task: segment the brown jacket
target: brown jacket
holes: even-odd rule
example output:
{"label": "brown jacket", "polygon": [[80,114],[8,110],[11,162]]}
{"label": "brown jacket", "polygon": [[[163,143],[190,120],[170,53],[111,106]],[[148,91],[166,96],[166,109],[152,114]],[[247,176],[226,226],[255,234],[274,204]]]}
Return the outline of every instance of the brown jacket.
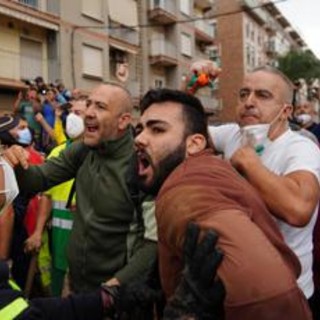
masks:
{"label": "brown jacket", "polygon": [[301,320],[312,319],[307,304],[303,294],[297,286],[296,279],[300,272],[300,265],[294,253],[286,246],[278,229],[264,203],[253,188],[226,162],[212,155],[212,151],[207,150],[184,161],[168,178],[161,189],[156,202],[156,214],[158,226],[159,240],[160,271],[163,287],[168,298],[172,295],[177,284],[182,267],[182,246],[187,223],[194,220],[203,230],[214,229],[219,235],[218,246],[224,251],[224,259],[218,270],[218,274],[222,279],[226,289],[225,310],[227,320],[275,320],[280,319]]}

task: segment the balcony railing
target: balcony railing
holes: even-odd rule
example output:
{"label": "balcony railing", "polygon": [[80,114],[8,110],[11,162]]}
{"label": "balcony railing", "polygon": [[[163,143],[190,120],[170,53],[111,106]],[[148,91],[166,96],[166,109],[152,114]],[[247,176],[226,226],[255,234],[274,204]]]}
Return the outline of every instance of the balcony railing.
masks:
{"label": "balcony railing", "polygon": [[241,5],[248,14],[250,15],[261,24],[264,24],[267,20],[267,14],[263,8],[261,8],[261,5],[258,0],[239,0],[239,1]]}
{"label": "balcony railing", "polygon": [[113,25],[112,27],[108,29],[109,35],[109,36],[126,42],[133,45],[139,45],[139,34],[136,29],[125,27],[127,26]]}
{"label": "balcony railing", "polygon": [[202,32],[209,36],[213,38],[215,34],[214,33],[214,27],[213,25],[208,23],[207,21],[203,20],[196,20],[195,23],[195,27]]}
{"label": "balcony railing", "polygon": [[176,21],[177,21],[178,17],[177,8],[177,1],[175,0],[150,0],[149,18],[159,22],[162,23],[172,23]]}
{"label": "balcony railing", "polygon": [[169,66],[172,65],[176,65],[177,63],[177,53],[176,46],[173,44],[167,41],[160,39],[156,39],[151,41],[150,48],[150,55],[152,59],[151,63],[158,63]]}
{"label": "balcony railing", "polygon": [[24,5],[37,10],[42,11],[47,11],[47,0],[16,0],[14,1]]}
{"label": "balcony railing", "polygon": [[153,40],[151,43],[151,55],[164,55],[169,57],[176,58],[177,56],[176,46],[175,46],[167,41],[163,40]]}
{"label": "balcony railing", "polygon": [[39,1],[37,0],[19,0],[19,2],[25,5],[27,5],[34,8],[38,9],[39,7]]}

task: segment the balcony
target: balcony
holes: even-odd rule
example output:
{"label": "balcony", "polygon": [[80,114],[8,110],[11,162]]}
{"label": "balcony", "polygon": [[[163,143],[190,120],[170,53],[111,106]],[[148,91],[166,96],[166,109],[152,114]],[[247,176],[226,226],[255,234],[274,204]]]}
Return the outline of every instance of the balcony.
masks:
{"label": "balcony", "polygon": [[39,8],[39,1],[37,0],[19,0],[18,2],[23,4],[34,8],[37,9]]}
{"label": "balcony", "polygon": [[214,41],[215,34],[214,33],[214,27],[211,23],[210,25],[206,20],[199,20],[195,21],[195,37],[196,41],[209,45],[211,44],[212,45]]}
{"label": "balcony", "polygon": [[258,0],[239,0],[240,5],[241,5],[245,12],[249,15],[257,22],[261,25],[262,25],[266,22],[267,18],[267,14],[264,9],[261,5]]}
{"label": "balcony", "polygon": [[166,67],[176,66],[178,63],[176,46],[175,45],[164,40],[152,40],[150,46],[150,64],[153,65],[157,65],[161,66]]}
{"label": "balcony", "polygon": [[29,7],[33,9],[35,9],[41,11],[46,11],[47,9],[47,0],[16,0],[14,1]]}
{"label": "balcony", "polygon": [[270,20],[265,23],[264,27],[269,36],[273,36],[275,35],[277,30],[275,21],[270,21]]}
{"label": "balcony", "polygon": [[267,56],[271,58],[275,58],[277,56],[278,52],[276,45],[276,42],[274,40],[270,40],[265,43],[265,52]]}
{"label": "balcony", "polygon": [[194,5],[204,10],[206,9],[210,9],[214,4],[214,0],[194,0]]}
{"label": "balcony", "polygon": [[137,30],[133,28],[129,28],[129,27],[114,23],[111,22],[111,28],[108,29],[109,36],[112,38],[123,41],[127,43],[136,46],[140,45],[139,44],[139,34]]}
{"label": "balcony", "polygon": [[178,20],[177,1],[175,0],[150,0],[150,8],[148,13],[149,19],[157,23],[162,24],[169,24],[174,23]]}

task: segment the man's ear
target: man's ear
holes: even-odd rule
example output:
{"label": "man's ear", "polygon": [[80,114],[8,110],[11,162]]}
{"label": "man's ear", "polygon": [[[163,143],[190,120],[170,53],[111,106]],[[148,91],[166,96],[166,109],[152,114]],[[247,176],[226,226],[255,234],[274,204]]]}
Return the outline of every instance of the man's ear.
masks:
{"label": "man's ear", "polygon": [[293,106],[290,104],[285,104],[284,106],[284,110],[283,114],[287,117],[284,118],[288,119],[292,117],[293,115]]}
{"label": "man's ear", "polygon": [[188,136],[186,140],[186,150],[187,156],[192,155],[204,150],[206,148],[207,142],[205,137],[201,134],[194,134],[189,136]]}
{"label": "man's ear", "polygon": [[118,127],[119,131],[122,131],[126,129],[131,122],[132,121],[132,117],[130,113],[124,113],[122,114],[121,114],[118,120]]}

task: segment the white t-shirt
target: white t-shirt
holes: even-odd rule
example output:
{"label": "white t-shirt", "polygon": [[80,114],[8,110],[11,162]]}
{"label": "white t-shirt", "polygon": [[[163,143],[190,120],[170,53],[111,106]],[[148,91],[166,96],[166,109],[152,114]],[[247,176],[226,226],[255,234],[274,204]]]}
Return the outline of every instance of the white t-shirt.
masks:
{"label": "white t-shirt", "polygon": [[[262,163],[271,171],[280,176],[286,175],[295,171],[302,170],[312,172],[320,182],[320,151],[317,145],[307,138],[289,129],[277,139],[268,143],[261,156]],[[313,247],[312,242],[312,235],[317,216],[318,208],[317,206],[310,221],[304,228],[297,228],[290,225],[281,220],[274,217],[287,244],[296,254],[300,261],[302,269],[301,274],[297,281],[299,286],[307,298],[310,298],[314,290],[312,275],[312,251]],[[230,159],[235,151],[241,146],[241,138],[240,129],[237,124],[228,124],[215,127],[209,127],[209,133],[213,141],[216,151],[223,153],[226,159]]]}
{"label": "white t-shirt", "polygon": [[5,202],[0,209],[0,215],[1,215],[9,204],[11,204],[14,199],[17,195],[19,191],[17,183],[14,172],[10,165],[4,160],[0,157],[0,165],[3,171],[4,175],[4,190],[0,190],[0,194],[5,194]]}

